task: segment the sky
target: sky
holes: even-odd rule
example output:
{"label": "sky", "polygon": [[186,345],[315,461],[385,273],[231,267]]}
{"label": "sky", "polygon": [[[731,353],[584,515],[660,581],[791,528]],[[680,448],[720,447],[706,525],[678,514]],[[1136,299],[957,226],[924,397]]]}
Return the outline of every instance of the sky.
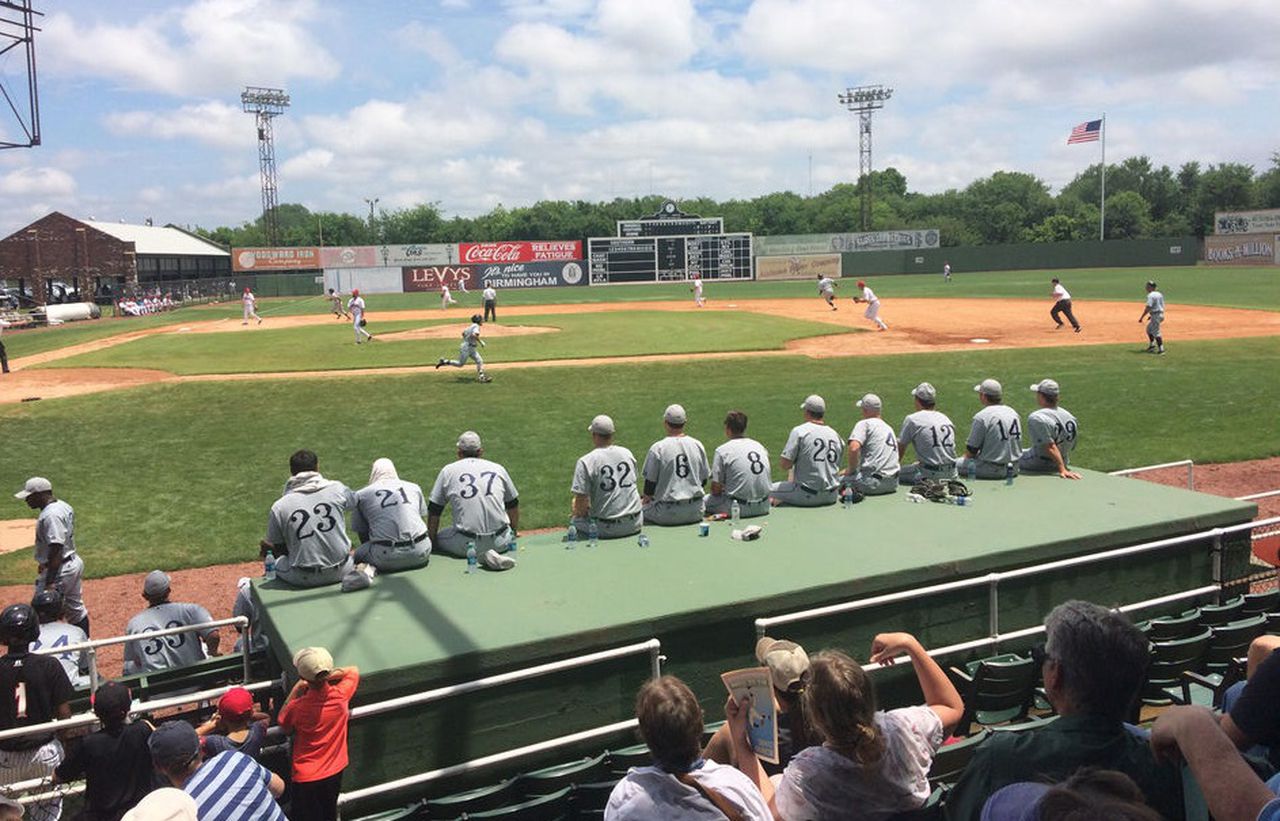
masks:
{"label": "sky", "polygon": [[[858,121],[836,99],[847,86],[881,83],[894,94],[874,121],[874,168],[897,167],[913,191],[944,192],[1000,170],[1031,171],[1056,190],[1099,157],[1099,144],[1066,145],[1071,127],[1106,114],[1108,161],[1145,153],[1158,164],[1245,162],[1263,171],[1280,143],[1280,4],[1272,0],[967,0],[365,0],[359,3],[313,0],[35,0],[45,15],[36,39],[44,145],[0,152],[0,236],[56,209],[83,218],[215,227],[253,220],[261,210],[256,129],[238,100],[245,84],[286,88],[293,104],[274,124],[280,199],[313,209],[367,214],[366,198],[387,210],[435,201],[446,215],[470,215],[545,199],[600,200],[651,194],[745,198],[780,190],[817,193],[858,176]],[[0,58],[0,79],[12,93],[23,88],[26,64],[16,50]],[[0,111],[0,133],[14,135],[14,121]]]}

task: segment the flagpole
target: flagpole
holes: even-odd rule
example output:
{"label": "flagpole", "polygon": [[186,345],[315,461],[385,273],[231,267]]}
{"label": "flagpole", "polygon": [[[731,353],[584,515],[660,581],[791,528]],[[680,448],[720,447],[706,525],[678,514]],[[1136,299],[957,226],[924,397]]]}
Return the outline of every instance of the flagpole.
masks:
{"label": "flagpole", "polygon": [[1106,156],[1105,150],[1106,136],[1106,118],[1105,113],[1102,115],[1101,130],[1101,183],[1100,206],[1100,241],[1105,241],[1105,196]]}

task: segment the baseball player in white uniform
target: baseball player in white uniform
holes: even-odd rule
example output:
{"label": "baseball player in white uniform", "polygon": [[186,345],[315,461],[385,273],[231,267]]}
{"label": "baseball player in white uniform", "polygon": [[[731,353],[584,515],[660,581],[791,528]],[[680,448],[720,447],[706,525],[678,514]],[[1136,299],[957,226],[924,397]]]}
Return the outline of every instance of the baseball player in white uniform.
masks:
{"label": "baseball player in white uniform", "polygon": [[1059,406],[1060,389],[1056,380],[1044,379],[1029,387],[1037,396],[1039,408],[1027,417],[1027,426],[1032,446],[1021,454],[1019,467],[1021,472],[1034,473],[1055,473],[1065,479],[1081,479],[1080,475],[1068,469],[1070,454],[1074,448],[1078,437],[1078,422],[1072,414]]}
{"label": "baseball player in white uniform", "polygon": [[1002,402],[1002,385],[994,379],[986,379],[974,387],[983,407],[973,418],[971,430],[966,443],[966,456],[959,461],[957,468],[962,477],[967,476],[970,462],[975,463],[977,479],[1004,479],[1009,466],[1017,474],[1022,450],[1020,438],[1021,434],[1021,421],[1017,412]]}
{"label": "baseball player in white uniform", "polygon": [[[124,651],[124,675],[188,666],[216,654],[220,641],[218,628],[210,627],[201,630],[153,638],[141,638],[126,643]],[[169,602],[171,578],[161,570],[154,570],[144,579],[143,596],[149,607],[130,618],[124,634],[132,636],[143,636],[148,633],[175,627],[198,625],[214,621],[205,607],[193,603]]]}
{"label": "baseball player in white uniform", "polygon": [[365,330],[366,321],[364,316],[365,310],[365,303],[358,289],[353,289],[352,294],[347,303],[347,311],[351,315],[356,344],[361,344],[364,340],[373,340],[373,335]]}
{"label": "baseball player in white uniform", "polygon": [[1081,326],[1073,315],[1071,295],[1060,282],[1059,278],[1054,277],[1051,281],[1053,287],[1051,295],[1054,301],[1050,316],[1054,320],[1056,329],[1060,329],[1064,326],[1059,315],[1065,315],[1076,333],[1081,332]]}
{"label": "baseball player in white uniform", "polygon": [[252,292],[250,288],[246,287],[243,292],[242,298],[243,312],[243,318],[242,325],[248,325],[251,318],[256,320],[259,326],[263,321],[256,311],[256,297]]}
{"label": "baseball player in white uniform", "polygon": [[666,436],[652,445],[647,453],[643,468],[644,488],[642,499],[645,523],[661,525],[682,525],[702,520],[704,489],[710,471],[703,445],[696,439],[683,433],[688,418],[685,410],[680,404],[672,404],[665,409],[663,418]]}
{"label": "baseball player in white uniform", "polygon": [[343,304],[342,296],[334,289],[330,288],[327,297],[331,304],[331,309],[337,319],[349,318],[349,314]]}
{"label": "baseball player in white uniform", "polygon": [[439,359],[435,366],[436,370],[443,366],[447,365],[459,368],[463,367],[469,359],[475,362],[477,373],[477,382],[491,382],[492,378],[485,373],[483,360],[479,353],[479,347],[484,347],[485,343],[480,337],[482,325],[485,319],[480,315],[472,315],[470,324],[462,333],[462,339],[458,360]]}
{"label": "baseball player in white uniform", "polygon": [[820,395],[809,395],[801,405],[805,421],[791,430],[780,457],[780,466],[790,472],[788,480],[774,483],[771,489],[773,503],[815,508],[836,503],[841,460],[844,449],[839,436],[825,421],[825,401]]}
{"label": "baseball player in white uniform", "polygon": [[497,291],[491,285],[487,285],[482,292],[483,305],[484,307],[483,320],[487,322],[492,321],[496,322],[496,307]]}
{"label": "baseball player in white uniform", "polygon": [[692,280],[693,284],[691,290],[694,294],[695,307],[704,307],[705,302],[703,294],[703,282],[700,274],[695,274]]}
{"label": "baseball player in white uniform", "polygon": [[[468,542],[474,543],[477,554],[506,552],[515,539],[519,521],[518,492],[506,469],[498,463],[482,458],[483,450],[480,436],[473,431],[464,431],[456,442],[457,460],[442,468],[429,494],[427,527],[430,541],[438,552],[458,558],[465,558]],[[447,505],[451,509],[453,524],[444,530],[439,529],[441,515]]]}
{"label": "baseball player in white uniform", "polygon": [[727,413],[724,424],[727,441],[715,449],[711,466],[711,494],[705,499],[705,509],[708,514],[730,514],[733,501],[738,501],[740,517],[766,516],[770,511],[769,495],[772,487],[770,460],[767,449],[759,442],[745,435],[749,417],[744,412],[735,410]]}
{"label": "baseball player in white uniform", "polygon": [[861,409],[863,418],[856,423],[848,438],[848,452],[847,465],[844,472],[845,480],[864,496],[892,494],[896,492],[900,468],[898,444],[891,427],[881,418],[882,401],[879,395],[868,393],[855,403]]}
{"label": "baseball player in white uniform", "polygon": [[465,295],[469,293],[467,286],[467,276],[463,274],[458,276],[457,281],[460,293]]}
{"label": "baseball player in white uniform", "polygon": [[948,262],[944,262],[943,275],[944,273],[944,282],[948,284],[951,280],[951,267],[948,260]]}
{"label": "baseball player in white uniform", "polygon": [[[61,594],[54,590],[47,589],[33,597],[32,606],[38,617],[40,624],[38,640],[29,645],[32,652],[84,643],[89,639],[82,629],[66,622],[64,604]],[[86,688],[90,685],[88,653],[85,649],[54,654],[63,667],[73,686],[78,689]]]}
{"label": "baseball player in white uniform", "polygon": [[596,521],[598,538],[609,539],[635,535],[640,529],[641,500],[637,484],[639,475],[634,457],[630,450],[614,443],[616,428],[611,416],[601,414],[593,418],[588,428],[595,448],[577,460],[571,485],[572,501],[572,522],[579,534],[587,534],[591,520]]}
{"label": "baseball player in white uniform", "polygon": [[935,409],[936,401],[936,389],[930,383],[922,382],[912,390],[916,411],[904,418],[898,438],[898,447],[900,463],[910,445],[914,447],[918,462],[902,465],[899,475],[899,483],[909,485],[917,484],[921,479],[949,479],[956,478],[955,427],[949,417]]}
{"label": "baseball player in white uniform", "polygon": [[37,595],[47,588],[56,590],[62,595],[68,621],[90,634],[89,614],[84,602],[82,587],[84,564],[76,552],[74,510],[67,502],[55,498],[49,480],[40,476],[28,479],[23,489],[13,495],[20,500],[24,500],[31,509],[40,511],[36,521],[34,557],[38,565],[38,574],[34,584]]}
{"label": "baseball player in white uniform", "polygon": [[352,513],[351,525],[361,542],[353,556],[355,563],[370,563],[381,573],[421,568],[428,565],[431,549],[425,517],[428,511],[425,496],[419,485],[400,479],[392,460],[380,457],[373,463],[368,485],[356,492],[357,503]]}
{"label": "baseball player in white uniform", "polygon": [[441,287],[441,309],[447,309],[449,305],[457,304],[457,300],[452,297],[448,285],[442,282]]}
{"label": "baseball player in white uniform", "polygon": [[833,312],[838,310],[835,301],[835,289],[838,285],[830,278],[820,274],[817,276],[818,282],[818,290],[819,294],[826,302]]}
{"label": "baseball player in white uniform", "polygon": [[867,305],[864,316],[876,324],[880,332],[888,330],[887,324],[879,318],[880,302],[877,296],[864,281],[858,280],[857,287],[862,290],[861,296],[852,297],[855,303],[866,303]]}
{"label": "baseball player in white uniform", "polygon": [[285,483],[283,496],[273,504],[268,519],[266,538],[260,544],[261,556],[270,550],[275,554],[277,578],[290,585],[307,588],[339,583],[344,575],[353,568],[350,553],[351,544],[346,529],[345,514],[356,507],[356,495],[341,482],[325,479],[318,470],[318,457],[310,450],[299,450],[290,457],[291,478]]}
{"label": "baseball player in white uniform", "polygon": [[1139,323],[1147,320],[1146,332],[1150,343],[1145,351],[1161,355],[1165,353],[1161,328],[1165,314],[1165,303],[1163,294],[1157,288],[1157,283],[1149,280],[1146,284],[1147,298]]}

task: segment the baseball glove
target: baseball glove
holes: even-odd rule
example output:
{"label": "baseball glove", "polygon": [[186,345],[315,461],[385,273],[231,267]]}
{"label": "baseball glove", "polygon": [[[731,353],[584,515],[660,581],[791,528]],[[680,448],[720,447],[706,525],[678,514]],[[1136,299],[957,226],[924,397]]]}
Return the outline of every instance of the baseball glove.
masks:
{"label": "baseball glove", "polygon": [[367,324],[367,319],[366,319],[362,317],[359,322],[360,327],[365,327]]}

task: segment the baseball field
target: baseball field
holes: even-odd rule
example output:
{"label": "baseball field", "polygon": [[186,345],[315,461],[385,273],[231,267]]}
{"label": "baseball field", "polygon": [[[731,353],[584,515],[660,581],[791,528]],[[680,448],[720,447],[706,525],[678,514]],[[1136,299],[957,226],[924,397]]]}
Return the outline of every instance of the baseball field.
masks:
{"label": "baseball field", "polygon": [[[585,424],[598,412],[616,418],[620,442],[641,455],[661,433],[661,411],[676,401],[689,409],[689,432],[714,448],[725,411],[738,407],[750,415],[749,433],[777,452],[809,392],[826,396],[829,422],[845,434],[857,418],[853,401],[868,390],[885,398],[885,417],[895,426],[911,408],[909,390],[925,379],[939,388],[939,406],[964,429],[977,406],[971,386],[986,376],[1003,381],[1009,403],[1025,414],[1035,407],[1027,385],[1045,376],[1061,382],[1064,402],[1082,421],[1076,463],[1099,471],[1184,458],[1222,462],[1280,455],[1276,376],[1280,369],[1280,273],[1275,269],[1091,269],[1060,274],[1073,296],[1083,333],[1055,330],[1049,316],[1049,271],[958,274],[950,285],[937,276],[869,277],[891,331],[878,334],[851,300],[851,280],[837,291],[839,311],[830,311],[807,282],[707,284],[708,307],[696,309],[685,285],[503,291],[483,354],[494,383],[477,384],[473,368],[435,370],[436,359],[456,355],[459,332],[480,305],[478,294],[459,295],[463,304],[442,312],[434,294],[368,296],[368,319],[376,341],[356,347],[349,324],[335,319],[321,299],[262,300],[263,325],[241,326],[239,304],[194,307],[161,315],[4,334],[15,373],[0,378],[0,487],[16,490],[29,475],[46,475],[77,512],[77,540],[90,578],[254,560],[268,509],[287,477],[287,456],[302,446],[317,451],[324,474],[359,488],[376,457],[391,456],[402,476],[429,487],[463,429],[479,431],[488,456],[506,465],[520,490],[523,529],[557,527],[567,518],[571,467],[590,444]],[[31,513],[8,492],[0,521],[0,583],[30,582]],[[1165,357],[1147,355],[1140,316],[1145,280],[1156,276],[1168,302]]]}

